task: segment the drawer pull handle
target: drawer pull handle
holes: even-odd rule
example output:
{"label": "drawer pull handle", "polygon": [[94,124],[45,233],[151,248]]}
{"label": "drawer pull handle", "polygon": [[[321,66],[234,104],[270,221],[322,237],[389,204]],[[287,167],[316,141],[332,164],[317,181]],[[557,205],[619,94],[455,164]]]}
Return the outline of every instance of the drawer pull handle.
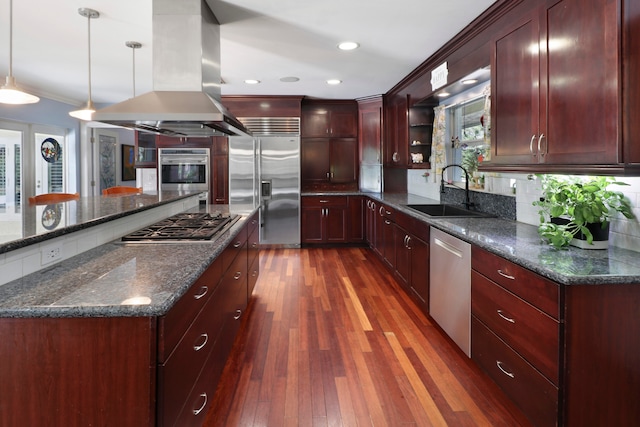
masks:
{"label": "drawer pull handle", "polygon": [[204,333],[205,334],[201,334],[200,338],[204,338],[204,342],[201,344],[200,345],[196,344],[193,347],[194,351],[198,351],[205,347],[208,341],[208,334]]}
{"label": "drawer pull handle", "polygon": [[240,319],[241,315],[242,315],[242,311],[238,309],[237,311],[236,309],[236,313],[233,317],[235,321],[236,320]]}
{"label": "drawer pull handle", "polygon": [[194,295],[194,299],[198,300],[205,296],[208,292],[208,287],[206,286],[202,286],[202,292],[199,294]]}
{"label": "drawer pull handle", "polygon": [[499,369],[506,375],[511,378],[515,378],[515,375],[512,373],[503,368],[502,363],[501,361],[496,361],[496,364]]}
{"label": "drawer pull handle", "polygon": [[506,316],[502,310],[497,310],[497,314],[503,319],[511,323],[514,323],[515,325],[515,320],[512,318]]}
{"label": "drawer pull handle", "polygon": [[[321,200],[318,202],[323,203],[327,203],[330,201],[328,200]],[[329,173],[327,173],[327,176],[329,176]]]}
{"label": "drawer pull handle", "polygon": [[197,409],[194,409],[193,412],[194,416],[196,416],[200,414],[203,411],[207,404],[208,398],[206,393],[202,393],[201,395],[200,393],[200,397],[204,398],[204,401],[201,407]]}
{"label": "drawer pull handle", "polygon": [[505,278],[512,280],[515,280],[515,277],[506,273],[505,273],[501,270],[497,270],[498,274]]}
{"label": "drawer pull handle", "polygon": [[240,247],[242,243],[240,242],[236,242],[233,246],[234,248],[238,248]]}
{"label": "drawer pull handle", "polygon": [[531,154],[535,155],[533,149],[533,144],[535,140],[536,135],[534,133],[531,138],[529,147],[530,151]]}
{"label": "drawer pull handle", "polygon": [[257,277],[258,275],[258,271],[256,270],[255,269],[252,273],[252,277]]}
{"label": "drawer pull handle", "polygon": [[258,247],[258,245],[255,241],[253,244],[252,242],[252,248],[254,248],[254,249]]}
{"label": "drawer pull handle", "polygon": [[238,271],[234,276],[234,280],[236,280],[240,279],[241,275],[242,277],[242,272]]}

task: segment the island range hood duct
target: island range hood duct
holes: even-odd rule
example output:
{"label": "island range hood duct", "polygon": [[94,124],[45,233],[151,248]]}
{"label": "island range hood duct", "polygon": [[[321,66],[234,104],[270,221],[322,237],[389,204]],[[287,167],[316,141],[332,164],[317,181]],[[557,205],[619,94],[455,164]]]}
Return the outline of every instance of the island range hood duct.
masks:
{"label": "island range hood duct", "polygon": [[246,136],[251,134],[243,124],[227,111],[220,101],[221,74],[220,69],[220,25],[205,0],[153,0],[153,91],[99,110],[94,113],[92,120],[146,132],[179,137],[227,136]]}

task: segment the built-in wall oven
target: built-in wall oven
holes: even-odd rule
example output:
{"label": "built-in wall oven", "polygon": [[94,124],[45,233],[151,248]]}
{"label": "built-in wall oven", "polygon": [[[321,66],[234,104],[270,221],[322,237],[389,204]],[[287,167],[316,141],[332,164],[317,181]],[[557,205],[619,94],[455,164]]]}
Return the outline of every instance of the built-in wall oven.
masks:
{"label": "built-in wall oven", "polygon": [[200,197],[201,203],[208,203],[208,196],[210,189],[210,156],[208,148],[159,148],[159,174],[158,172],[159,188],[163,191],[203,191]]}

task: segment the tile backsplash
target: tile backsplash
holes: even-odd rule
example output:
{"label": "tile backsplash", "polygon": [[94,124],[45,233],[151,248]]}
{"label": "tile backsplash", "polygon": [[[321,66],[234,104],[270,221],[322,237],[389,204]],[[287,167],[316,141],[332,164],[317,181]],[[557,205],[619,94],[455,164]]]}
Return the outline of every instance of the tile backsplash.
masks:
{"label": "tile backsplash", "polygon": [[[506,213],[496,215],[511,220],[510,213],[515,198],[515,217],[517,221],[537,226],[539,222],[538,208],[532,205],[542,194],[539,180],[534,175],[509,173],[492,174],[485,174],[485,191],[474,193],[472,198],[480,200],[480,204],[491,205],[489,212],[496,214],[492,209],[501,206],[498,211]],[[610,244],[614,246],[640,252],[640,224],[638,220],[630,220],[619,214],[610,224]],[[422,175],[424,171],[408,170],[408,192],[414,194],[440,200],[439,185],[434,179],[426,179]],[[628,186],[615,186],[611,188],[621,192],[630,199],[635,216],[640,219],[640,177],[617,177],[617,180],[629,184]],[[448,188],[442,201],[458,202],[462,190]],[[497,195],[501,197],[491,197]]]}

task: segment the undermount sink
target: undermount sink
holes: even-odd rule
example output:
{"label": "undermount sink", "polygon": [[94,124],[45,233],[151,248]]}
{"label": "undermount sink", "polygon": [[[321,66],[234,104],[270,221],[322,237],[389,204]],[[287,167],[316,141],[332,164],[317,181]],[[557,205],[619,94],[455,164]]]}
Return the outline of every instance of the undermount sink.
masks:
{"label": "undermount sink", "polygon": [[491,215],[476,211],[474,211],[448,204],[413,204],[404,206],[429,216],[440,217],[490,217]]}

